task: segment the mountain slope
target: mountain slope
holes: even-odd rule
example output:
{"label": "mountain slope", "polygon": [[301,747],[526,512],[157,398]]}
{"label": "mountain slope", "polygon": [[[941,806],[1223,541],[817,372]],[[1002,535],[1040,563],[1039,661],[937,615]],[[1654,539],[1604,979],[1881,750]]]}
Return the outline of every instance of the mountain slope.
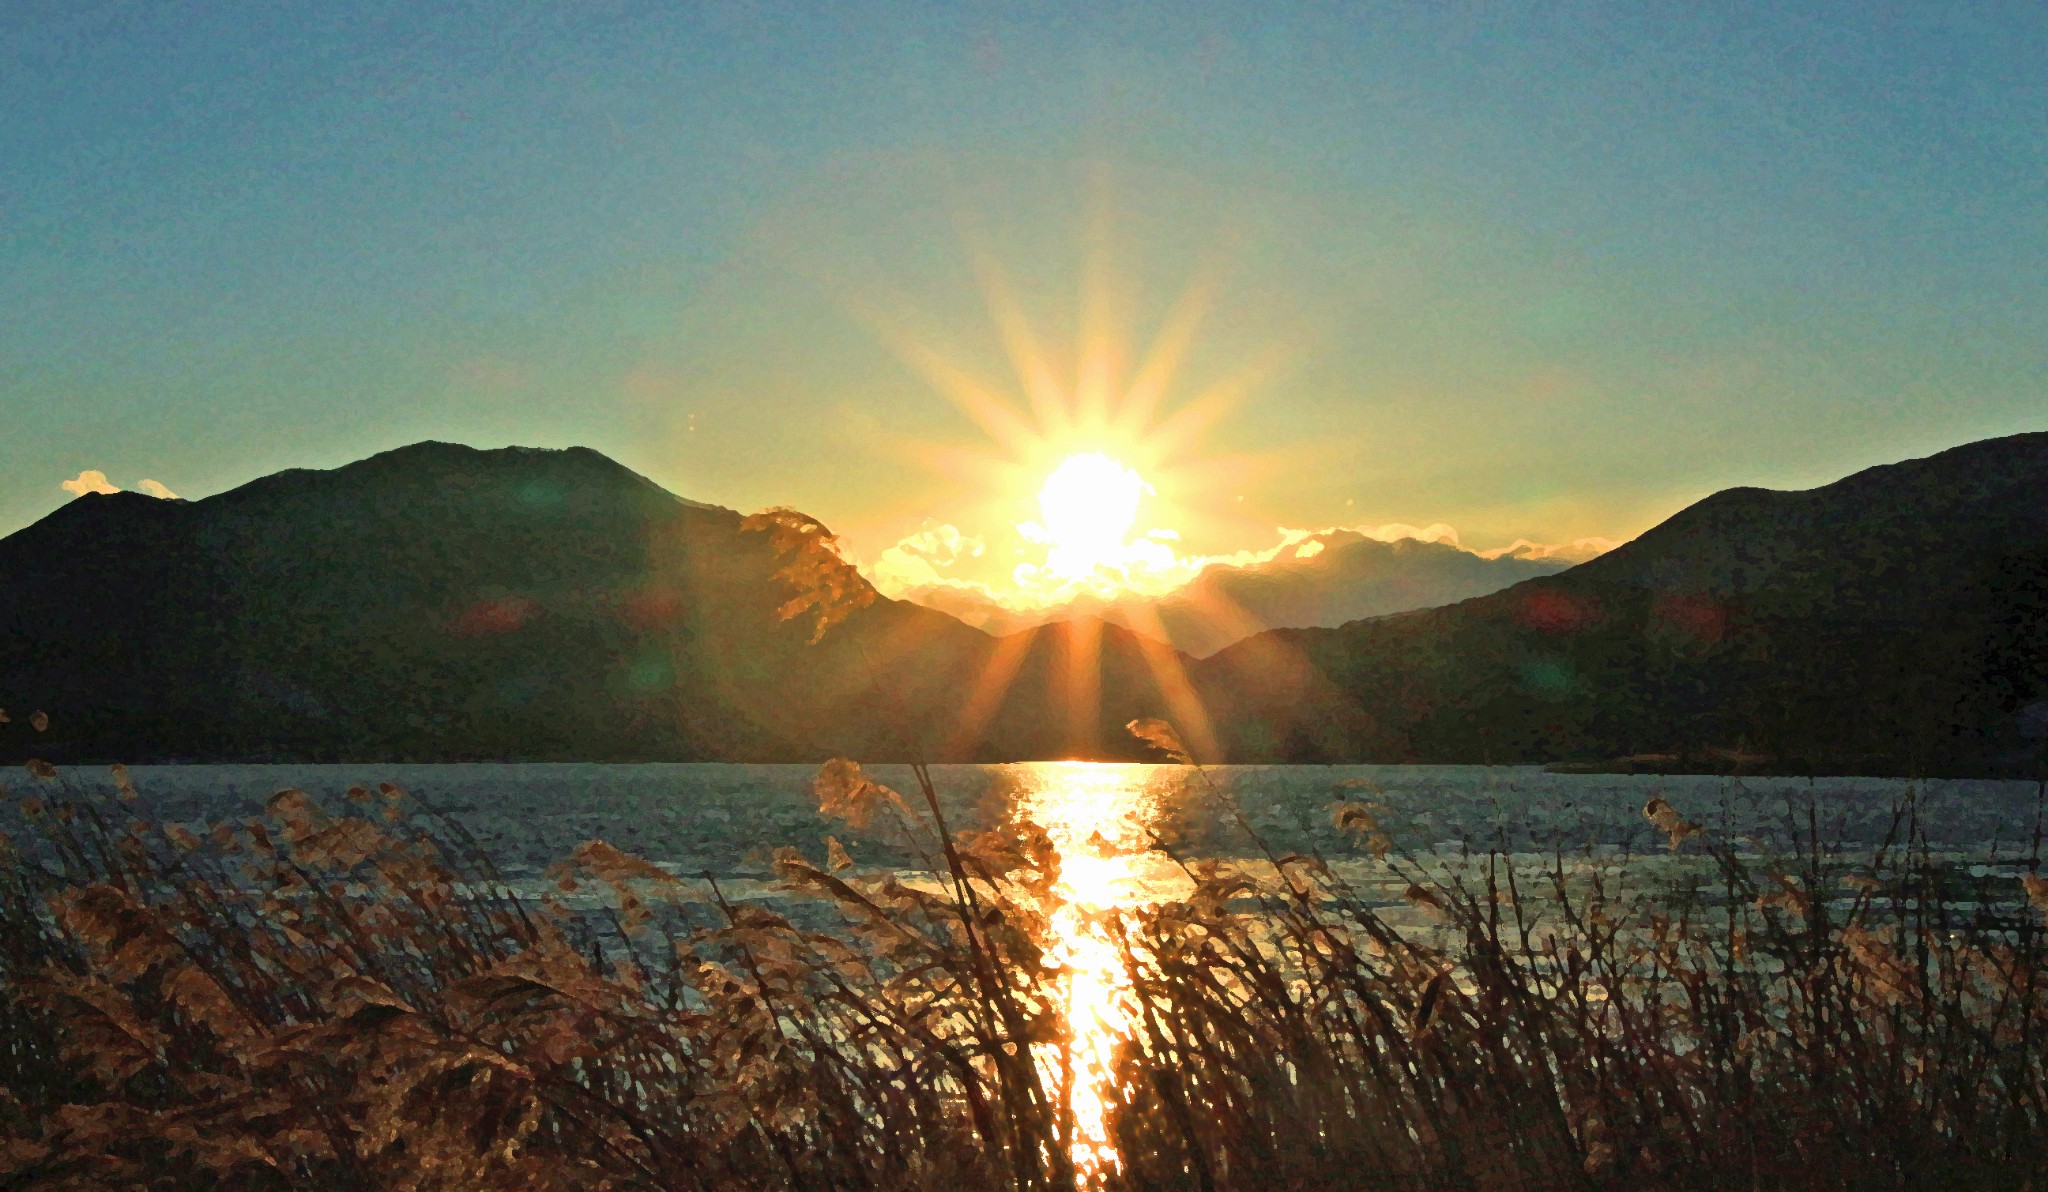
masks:
{"label": "mountain slope", "polygon": [[2048,433],[1969,444],[1929,458],[1873,468],[1810,492],[1728,489],[1690,507],[1634,541],[1565,573],[1452,606],[1327,628],[1262,634],[1202,662],[1195,675],[1234,760],[1538,761],[1736,747],[1769,755],[1777,764],[1904,771],[2016,765],[2039,747],[2029,735],[2048,691]]}
{"label": "mountain slope", "polygon": [[[1770,756],[1773,765],[1903,772],[2009,768],[2037,755],[2048,720],[2048,434],[1973,444],[1799,493],[1729,489],[1591,563],[1457,604],[1319,628],[1265,631],[1199,662],[1117,625],[1086,617],[997,639],[933,610],[879,598],[836,556],[806,556],[734,512],[684,501],[596,453],[416,445],[328,472],[288,471],[199,502],[86,495],[0,543],[0,707],[0,754],[19,759],[511,760],[533,758],[808,761],[839,753],[877,760],[1136,756],[1120,725],[1138,715],[1213,722],[1222,756],[1240,761],[1541,761],[1732,747]],[[807,612],[789,619],[793,559],[859,606],[823,629]],[[51,713],[47,734],[24,723],[33,708]]]}
{"label": "mountain slope", "polygon": [[1196,657],[1208,655],[1247,635],[1244,629],[1332,627],[1358,619],[1447,604],[1497,591],[1524,580],[1563,571],[1564,564],[1512,558],[1488,559],[1448,544],[1407,538],[1385,543],[1350,530],[1315,535],[1271,562],[1249,567],[1209,567],[1187,586],[1157,602],[1155,613],[1170,642]]}
{"label": "mountain slope", "polygon": [[[1114,688],[1098,715],[1069,719],[1007,692],[979,712],[975,731],[961,732],[961,696],[1001,657],[1018,693],[1054,690],[1060,660],[1047,644],[1008,647],[933,610],[878,598],[852,570],[826,557],[838,583],[868,602],[819,635],[812,618],[781,616],[796,591],[781,573],[790,560],[735,512],[682,500],[593,451],[480,450],[426,442],[330,471],[285,471],[201,502],[161,501],[128,493],[83,497],[0,543],[0,703],[18,714],[0,735],[0,751],[65,759],[520,759],[813,760],[841,752],[872,759],[936,755],[985,758],[1136,752],[1109,731],[1111,717],[1155,714],[1164,707],[1143,682]],[[1141,648],[1122,631],[1104,630],[1102,650],[1136,679]],[[30,736],[19,712],[47,708],[51,731]]]}

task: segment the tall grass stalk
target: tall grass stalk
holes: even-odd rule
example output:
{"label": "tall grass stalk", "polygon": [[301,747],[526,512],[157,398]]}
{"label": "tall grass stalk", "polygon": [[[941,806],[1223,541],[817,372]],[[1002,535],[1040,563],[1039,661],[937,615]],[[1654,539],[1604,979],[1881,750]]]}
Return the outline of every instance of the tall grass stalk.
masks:
{"label": "tall grass stalk", "polygon": [[[818,777],[822,808],[925,858],[927,875],[855,871],[835,840],[818,862],[784,849],[777,899],[736,899],[593,840],[551,870],[546,894],[517,893],[461,831],[392,788],[352,791],[347,809],[283,791],[260,816],[199,831],[136,817],[132,786],[102,799],[39,769],[0,880],[0,1180],[18,1188],[827,1189],[1072,1188],[1067,1095],[1036,1057],[1066,1042],[1057,972],[1041,952],[1059,857],[1032,824],[950,833],[921,767],[922,810],[840,761]],[[1498,852],[1446,871],[1394,849],[1370,804],[1337,806],[1357,855],[1185,860],[1191,895],[1109,922],[1139,1009],[1108,1092],[1119,1188],[2028,1188],[2048,1158],[2048,1082],[2038,843],[2016,880],[1972,879],[1929,849],[1908,799],[1885,846],[1852,864],[1807,840],[1775,862],[1695,828],[1668,804],[1645,812],[1672,836],[1674,871],[1709,877],[1648,897],[1623,895],[1618,869],[1558,853],[1543,867]],[[1408,892],[1398,913],[1372,894],[1360,871]]]}

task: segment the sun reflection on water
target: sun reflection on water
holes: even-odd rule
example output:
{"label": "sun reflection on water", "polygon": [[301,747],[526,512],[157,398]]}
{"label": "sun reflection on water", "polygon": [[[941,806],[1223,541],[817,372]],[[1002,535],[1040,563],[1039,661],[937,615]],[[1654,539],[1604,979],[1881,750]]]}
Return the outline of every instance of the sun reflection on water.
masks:
{"label": "sun reflection on water", "polygon": [[1151,849],[1170,770],[1133,764],[1064,762],[1027,765],[1013,812],[1042,826],[1060,855],[1061,873],[1049,919],[1052,938],[1048,958],[1065,969],[1063,997],[1070,1038],[1067,1048],[1045,1047],[1037,1058],[1048,1087],[1063,1091],[1072,1119],[1071,1158],[1083,1187],[1097,1187],[1106,1173],[1118,1170],[1122,1163],[1109,1137],[1107,1111],[1116,1049],[1131,1036],[1136,1010],[1124,965],[1104,923],[1113,912],[1147,907],[1176,896],[1185,879],[1171,859]]}

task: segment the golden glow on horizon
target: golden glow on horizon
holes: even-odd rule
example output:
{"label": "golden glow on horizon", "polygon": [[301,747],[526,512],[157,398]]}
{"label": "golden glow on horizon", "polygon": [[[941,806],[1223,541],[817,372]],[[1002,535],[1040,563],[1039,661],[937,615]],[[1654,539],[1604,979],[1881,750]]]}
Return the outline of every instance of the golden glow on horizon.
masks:
{"label": "golden glow on horizon", "polygon": [[871,577],[892,596],[914,589],[940,570],[998,604],[1018,610],[1051,607],[1083,595],[1109,601],[1128,594],[1161,595],[1186,583],[1201,567],[1177,554],[1182,538],[1231,538],[1268,533],[1237,498],[1273,461],[1243,454],[1204,454],[1203,438],[1291,356],[1294,345],[1267,345],[1190,386],[1184,382],[1227,263],[1220,257],[1198,261],[1177,297],[1156,312],[1149,340],[1141,339],[1135,286],[1117,268],[1106,188],[1093,196],[1071,328],[1051,335],[971,215],[956,214],[956,227],[981,295],[1001,368],[893,298],[870,292],[848,293],[849,305],[907,365],[966,416],[986,444],[905,441],[909,455],[958,487],[943,514],[931,515],[870,568]]}
{"label": "golden glow on horizon", "polygon": [[[1085,596],[1110,604],[1128,595],[1158,596],[1182,587],[1214,559],[1178,553],[1184,535],[1231,538],[1270,530],[1248,519],[1241,494],[1277,461],[1244,454],[1203,456],[1199,444],[1211,429],[1281,367],[1300,345],[1277,343],[1254,351],[1172,400],[1215,297],[1222,260],[1204,260],[1156,325],[1149,344],[1137,343],[1129,287],[1113,267],[1107,207],[1098,204],[1080,274],[1080,300],[1071,337],[1057,343],[1042,335],[994,253],[964,214],[957,225],[1011,378],[979,368],[973,355],[919,330],[901,305],[873,293],[849,293],[850,304],[892,350],[987,437],[988,447],[909,441],[911,455],[960,488],[943,525],[934,519],[884,552],[869,575],[889,595],[949,584],[1012,610],[1053,608]],[[1062,627],[1047,645],[1066,707],[1066,750],[1077,757],[1099,754],[1101,627],[1084,618]],[[1208,718],[1155,616],[1137,628],[1137,649],[1196,758],[1218,757]],[[972,686],[951,741],[969,750],[1004,703],[1009,685],[1032,659],[1035,630],[995,650]],[[1233,626],[1250,623],[1244,611],[1220,595],[1195,613]]]}

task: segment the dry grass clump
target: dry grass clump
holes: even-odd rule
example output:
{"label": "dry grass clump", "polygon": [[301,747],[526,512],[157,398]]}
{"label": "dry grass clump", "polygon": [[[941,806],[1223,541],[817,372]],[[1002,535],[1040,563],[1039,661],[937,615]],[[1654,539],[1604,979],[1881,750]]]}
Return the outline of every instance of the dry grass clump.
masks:
{"label": "dry grass clump", "polygon": [[[255,819],[196,831],[132,818],[124,800],[87,797],[43,775],[0,884],[0,1185],[28,1188],[837,1189],[1070,1188],[1071,1094],[1058,1067],[1060,975],[1040,952],[1059,858],[1031,825],[951,835],[922,769],[922,809],[843,762],[819,774],[821,804],[925,857],[927,879],[855,871],[836,840],[817,863],[785,849],[780,900],[744,902],[593,841],[551,871],[551,892],[516,896],[454,824],[418,811],[399,790],[354,791],[346,814],[288,790]],[[1680,869],[1713,877],[1676,892],[1622,897],[1619,871],[1556,856],[1542,877],[1500,855],[1433,875],[1386,840],[1369,805],[1336,809],[1361,844],[1356,864],[1378,867],[1436,927],[1419,933],[1316,856],[1267,857],[1256,866],[1189,860],[1192,897],[1107,921],[1133,985],[1136,1023],[1107,1096],[1122,1167],[1108,1182],[1126,1188],[1735,1188],[2028,1186],[2048,1154],[2048,1033],[2039,920],[2048,880],[1967,883],[1920,842],[1907,805],[1894,844],[1852,869],[1806,847],[1778,865],[1753,862],[1664,806]]]}
{"label": "dry grass clump", "polygon": [[[26,806],[38,838],[13,857],[0,896],[0,1010],[9,1025],[0,1066],[0,1176],[32,1187],[649,1188],[990,1186],[1044,1181],[1051,1113],[1025,1046],[1058,1033],[1041,988],[1012,974],[1037,972],[1035,949],[1001,904],[957,887],[945,898],[885,878],[856,887],[788,856],[790,880],[826,891],[848,908],[848,932],[803,931],[766,907],[698,896],[667,872],[597,841],[582,846],[551,874],[562,896],[593,883],[611,895],[602,914],[574,914],[560,896],[518,900],[450,823],[437,838],[403,816],[401,791],[351,792],[363,811],[333,817],[295,790],[274,797],[264,816],[197,835],[180,826],[116,821],[121,808],[48,795]],[[957,874],[983,863],[948,846]]]}
{"label": "dry grass clump", "polygon": [[[1344,803],[1335,816],[1408,885],[1405,900],[1439,924],[1435,946],[1390,926],[1383,912],[1317,857],[1271,857],[1274,879],[1255,884],[1230,866],[1201,866],[1196,896],[1133,925],[1125,957],[1143,995],[1145,1037],[1129,1062],[1125,1148],[1136,1186],[1174,1186],[1192,1169],[1214,1186],[1460,1188],[1929,1188],[2030,1186],[2048,1152],[2048,1015],[2039,916],[2048,904],[2035,853],[2021,882],[1958,884],[1961,870],[1927,851],[1908,803],[1899,810],[1898,840],[1856,867],[1809,847],[1773,864],[1716,845],[1674,869],[1706,883],[1629,891],[1627,867],[1553,859],[1537,878],[1497,853],[1432,879],[1388,846],[1369,807]],[[1657,798],[1644,813],[1679,845],[1704,831]]]}

